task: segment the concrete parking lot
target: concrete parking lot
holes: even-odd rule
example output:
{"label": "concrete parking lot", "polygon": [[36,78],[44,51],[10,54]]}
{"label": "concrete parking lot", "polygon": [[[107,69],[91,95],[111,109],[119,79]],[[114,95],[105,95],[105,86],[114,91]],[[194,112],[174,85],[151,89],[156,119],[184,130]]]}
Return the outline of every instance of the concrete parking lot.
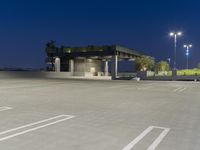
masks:
{"label": "concrete parking lot", "polygon": [[200,83],[196,82],[168,82],[142,81],[138,82],[134,81],[98,81],[76,80],[42,79],[2,78],[0,82],[0,150],[97,150],[199,150],[200,144]]}

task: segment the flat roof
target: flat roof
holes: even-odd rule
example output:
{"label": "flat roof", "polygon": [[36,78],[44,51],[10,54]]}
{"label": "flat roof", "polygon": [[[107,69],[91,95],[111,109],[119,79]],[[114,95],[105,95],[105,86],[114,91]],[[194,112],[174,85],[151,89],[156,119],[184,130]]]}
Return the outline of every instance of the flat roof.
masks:
{"label": "flat roof", "polygon": [[88,45],[90,46],[72,47],[65,47],[57,48],[55,47],[54,49],[50,48],[48,50],[48,46],[46,49],[47,54],[49,54],[49,52],[52,56],[52,54],[56,56],[67,57],[92,57],[97,56],[101,57],[106,56],[110,56],[117,55],[121,57],[122,58],[128,58],[141,57],[142,55],[141,53],[135,50],[118,45],[112,45],[100,46]]}

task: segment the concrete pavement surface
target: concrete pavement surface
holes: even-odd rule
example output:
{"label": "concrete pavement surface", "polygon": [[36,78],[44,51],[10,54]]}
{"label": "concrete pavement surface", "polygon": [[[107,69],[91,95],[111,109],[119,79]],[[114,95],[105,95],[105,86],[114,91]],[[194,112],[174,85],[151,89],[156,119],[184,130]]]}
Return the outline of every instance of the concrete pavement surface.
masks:
{"label": "concrete pavement surface", "polygon": [[200,150],[200,83],[196,82],[168,82],[142,81],[138,82],[134,81],[98,81],[76,80],[42,79],[2,78],[0,80],[0,149],[3,150]]}

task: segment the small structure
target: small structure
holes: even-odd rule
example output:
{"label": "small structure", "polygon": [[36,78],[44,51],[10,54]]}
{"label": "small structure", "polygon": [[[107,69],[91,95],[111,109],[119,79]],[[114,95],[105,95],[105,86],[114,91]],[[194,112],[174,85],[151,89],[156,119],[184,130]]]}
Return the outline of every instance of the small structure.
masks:
{"label": "small structure", "polygon": [[[60,48],[55,47],[54,42],[52,41],[48,43],[47,42],[46,52],[47,56],[46,61],[46,63],[51,65],[48,68],[48,70],[53,71],[59,72],[60,71],[71,72],[76,76],[110,76],[110,72],[111,72],[112,79],[116,79],[118,76],[118,61],[123,60],[130,61],[134,61],[137,57],[141,57],[143,55],[142,54],[134,50],[117,45],[105,46],[97,46],[75,47],[65,47],[63,46]],[[111,62],[111,65],[109,65],[109,62]],[[102,66],[103,63],[103,68]],[[111,68],[108,67],[110,66]],[[111,71],[109,72],[110,69]]]}

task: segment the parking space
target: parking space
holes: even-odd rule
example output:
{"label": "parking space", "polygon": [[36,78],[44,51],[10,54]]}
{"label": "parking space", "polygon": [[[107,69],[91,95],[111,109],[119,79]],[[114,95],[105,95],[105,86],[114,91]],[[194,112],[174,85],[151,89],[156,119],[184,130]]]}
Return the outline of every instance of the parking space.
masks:
{"label": "parking space", "polygon": [[19,149],[38,150],[56,150],[54,149],[64,150],[68,149],[73,150],[170,150],[186,150],[190,149],[195,150],[199,150],[200,140],[200,134],[199,119],[200,111],[199,90],[200,86],[198,82],[165,82],[143,81],[138,82],[134,81],[100,81],[78,80],[40,79],[13,79],[0,79],[0,149],[13,150]]}

